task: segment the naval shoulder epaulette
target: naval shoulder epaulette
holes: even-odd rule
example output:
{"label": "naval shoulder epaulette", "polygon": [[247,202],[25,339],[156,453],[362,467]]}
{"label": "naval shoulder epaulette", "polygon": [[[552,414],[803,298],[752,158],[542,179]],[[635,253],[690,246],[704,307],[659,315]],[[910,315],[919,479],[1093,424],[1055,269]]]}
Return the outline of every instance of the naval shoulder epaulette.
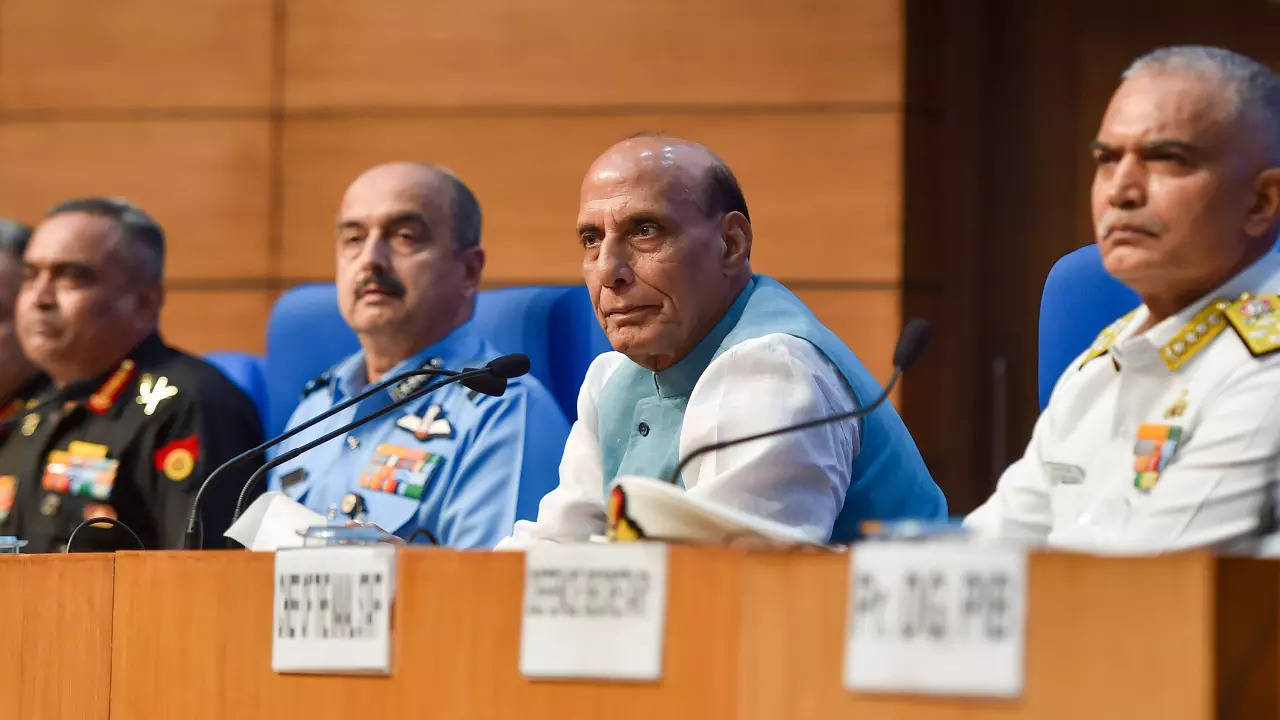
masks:
{"label": "naval shoulder epaulette", "polygon": [[1280,295],[1273,294],[1253,295],[1245,292],[1240,299],[1230,304],[1225,311],[1226,318],[1246,346],[1255,357],[1265,356],[1280,349]]}
{"label": "naval shoulder epaulette", "polygon": [[1232,303],[1224,299],[1217,299],[1210,302],[1174,334],[1160,349],[1160,356],[1170,371],[1176,370],[1188,362],[1207,346],[1226,326],[1224,318],[1228,316]]}
{"label": "naval shoulder epaulette", "polygon": [[1134,310],[1119,318],[1103,329],[1085,354],[1079,366],[1081,370],[1086,364],[1107,352],[1118,336],[1130,322],[1137,309]]}

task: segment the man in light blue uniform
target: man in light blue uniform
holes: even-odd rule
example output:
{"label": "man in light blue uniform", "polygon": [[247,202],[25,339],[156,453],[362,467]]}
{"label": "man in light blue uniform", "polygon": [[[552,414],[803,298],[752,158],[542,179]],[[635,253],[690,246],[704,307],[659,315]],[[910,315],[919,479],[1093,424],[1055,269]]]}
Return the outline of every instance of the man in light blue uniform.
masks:
{"label": "man in light blue uniform", "polygon": [[[853,352],[780,283],[752,272],[749,261],[753,235],[745,200],[731,170],[706,147],[670,136],[641,135],[617,143],[596,160],[583,180],[578,218],[584,277],[600,322],[614,350],[594,360],[579,394],[578,415],[562,458],[560,485],[541,502],[537,522],[521,522],[502,547],[519,547],[539,540],[574,541],[605,531],[608,519],[607,493],[615,478],[629,474],[666,479],[692,449],[846,412],[873,400],[882,390]],[[845,542],[857,538],[864,519],[945,518],[946,500],[930,476],[912,438],[892,406],[884,404],[863,419],[832,423],[728,447],[694,458],[675,480],[690,498],[789,526],[811,542]]]}
{"label": "man in light blue uniform", "polygon": [[[531,375],[511,380],[503,397],[489,397],[453,383],[276,468],[270,479],[270,489],[281,490],[315,510],[370,522],[407,540],[422,535],[453,547],[489,547],[509,532],[517,519],[534,517],[539,499],[556,484],[555,468],[567,434],[567,422],[548,391]],[[485,258],[480,246],[480,210],[470,190],[451,173],[436,166],[394,162],[364,172],[345,192],[337,223],[337,291],[341,312],[360,340],[362,350],[309,383],[289,423],[290,428],[363,391],[368,385],[413,369],[478,367],[502,354],[477,334],[470,320]],[[281,454],[408,395],[433,379],[419,376],[401,382],[281,444]]]}

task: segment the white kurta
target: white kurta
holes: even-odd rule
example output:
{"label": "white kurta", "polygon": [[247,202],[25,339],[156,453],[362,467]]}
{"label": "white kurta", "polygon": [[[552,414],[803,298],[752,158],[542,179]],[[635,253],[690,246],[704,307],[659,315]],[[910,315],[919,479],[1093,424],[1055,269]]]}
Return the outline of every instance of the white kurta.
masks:
{"label": "white kurta", "polygon": [[[838,369],[809,341],[783,334],[771,334],[737,344],[712,361],[698,379],[688,401],[679,440],[681,458],[696,447],[851,410],[856,406],[853,394]],[[751,442],[706,454],[690,462],[682,474],[687,492],[718,504],[791,525],[816,542],[825,542],[844,502],[859,441],[857,421],[849,420]],[[613,351],[600,356],[590,365],[578,397],[578,420],[574,423],[561,461],[559,486],[541,500],[537,522],[516,522],[513,535],[500,543],[498,549],[522,548],[538,541],[580,541],[606,530],[606,509],[601,447],[597,435],[598,397],[613,372],[630,360]]]}
{"label": "white kurta", "polygon": [[[1216,291],[1142,333],[1135,333],[1149,318],[1147,307],[1140,307],[1118,331],[1106,352],[1085,362],[1088,352],[1076,359],[1060,377],[1023,456],[1003,473],[993,496],[965,520],[966,526],[985,535],[1044,542],[1053,546],[1121,552],[1149,552],[1219,544],[1259,534],[1270,524],[1270,491],[1280,472],[1280,352],[1255,357],[1236,330],[1210,307],[1216,301],[1236,302],[1242,293],[1263,294],[1280,291],[1280,254],[1270,252]],[[1146,435],[1174,429],[1180,435],[1172,452],[1138,440],[1141,425]],[[1164,454],[1163,471],[1138,479],[1139,467],[1149,467],[1154,453]],[[1223,329],[1191,353],[1194,343],[1219,322]],[[1181,351],[1190,358],[1173,370],[1165,359]],[[1249,332],[1264,334],[1273,314]]]}

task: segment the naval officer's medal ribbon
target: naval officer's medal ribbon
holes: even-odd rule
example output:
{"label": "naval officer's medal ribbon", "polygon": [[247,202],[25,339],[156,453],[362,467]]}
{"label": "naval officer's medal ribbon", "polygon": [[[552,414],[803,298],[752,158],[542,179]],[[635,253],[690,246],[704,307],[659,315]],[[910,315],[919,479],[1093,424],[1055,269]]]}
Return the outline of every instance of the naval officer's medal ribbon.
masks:
{"label": "naval officer's medal ribbon", "polygon": [[1145,493],[1154,488],[1161,474],[1165,469],[1175,453],[1183,431],[1179,426],[1154,424],[1141,424],[1138,429],[1138,436],[1134,451],[1135,488]]}

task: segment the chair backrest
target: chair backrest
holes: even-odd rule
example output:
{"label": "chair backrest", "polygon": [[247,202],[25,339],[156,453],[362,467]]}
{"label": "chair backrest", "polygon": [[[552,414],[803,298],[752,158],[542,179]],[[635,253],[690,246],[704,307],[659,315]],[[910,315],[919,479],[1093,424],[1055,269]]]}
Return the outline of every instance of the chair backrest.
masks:
{"label": "chair backrest", "polygon": [[1107,325],[1140,305],[1141,301],[1136,294],[1105,271],[1096,245],[1090,245],[1069,253],[1058,260],[1048,274],[1042,294],[1039,323],[1038,389],[1041,410],[1046,406],[1055,383],[1072,359],[1084,351]]}
{"label": "chair backrest", "polygon": [[258,412],[260,421],[266,428],[268,409],[268,397],[264,358],[248,353],[236,351],[218,351],[204,355],[204,360],[218,369],[250,398]]}
{"label": "chair backrest", "polygon": [[359,348],[358,340],[338,311],[335,285],[331,283],[315,283],[296,286],[283,293],[273,307],[268,321],[266,349],[266,378],[268,385],[268,411],[267,436],[273,436],[282,431],[300,399],[302,390],[307,382]]}
{"label": "chair backrest", "polygon": [[[584,286],[528,286],[489,290],[480,292],[473,320],[481,334],[501,352],[523,352],[530,357],[531,373],[547,387],[571,421],[576,418],[576,397],[586,369],[594,357],[610,348],[597,323]],[[269,398],[268,433],[282,432],[306,382],[358,349],[358,341],[338,312],[335,286],[330,283],[300,285],[285,292],[273,308],[268,326],[266,369]]]}
{"label": "chair backrest", "polygon": [[577,394],[588,365],[599,354],[611,348],[597,322],[584,285],[568,286],[521,286],[482,291],[479,295],[473,320],[479,332],[502,352],[520,352],[529,356],[532,374],[548,389],[571,422],[575,419]]}

